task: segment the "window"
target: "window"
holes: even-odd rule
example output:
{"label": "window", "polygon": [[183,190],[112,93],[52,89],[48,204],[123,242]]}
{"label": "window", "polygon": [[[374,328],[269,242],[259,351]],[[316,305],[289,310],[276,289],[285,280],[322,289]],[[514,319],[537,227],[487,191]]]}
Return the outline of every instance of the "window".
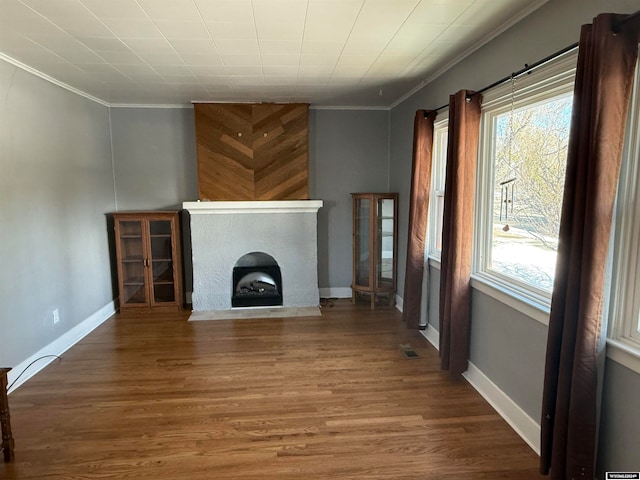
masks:
{"label": "window", "polygon": [[626,366],[640,373],[640,219],[638,215],[640,208],[640,124],[640,88],[637,70],[627,129],[616,205],[615,220],[613,274],[610,297],[609,342],[618,348],[608,350],[608,354]]}
{"label": "window", "polygon": [[432,153],[432,172],[427,239],[428,237],[428,256],[440,261],[442,246],[442,237],[446,167],[447,148],[448,140],[448,112],[442,112],[438,114],[438,119],[434,124],[433,152]]}
{"label": "window", "polygon": [[562,203],[571,115],[575,60],[575,53],[494,91],[484,96],[481,126],[481,143],[479,151],[474,269],[475,277],[507,293],[548,310],[555,271],[559,226]]}

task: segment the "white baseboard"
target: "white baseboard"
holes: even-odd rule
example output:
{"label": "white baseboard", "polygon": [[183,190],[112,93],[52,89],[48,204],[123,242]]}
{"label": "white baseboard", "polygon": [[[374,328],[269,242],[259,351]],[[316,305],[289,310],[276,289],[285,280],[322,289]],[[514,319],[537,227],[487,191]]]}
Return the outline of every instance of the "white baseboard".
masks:
{"label": "white baseboard", "polygon": [[319,288],[319,294],[320,298],[352,298],[352,291],[350,287],[328,287],[326,288]]}
{"label": "white baseboard", "polygon": [[[19,387],[56,359],[51,357],[44,358],[30,367],[30,364],[41,357],[48,355],[61,355],[113,315],[115,314],[115,302],[110,302],[92,315],[25,360],[11,369],[7,378],[8,384],[15,383],[11,388],[8,393],[10,393]],[[16,381],[16,379],[28,366],[30,368]]]}
{"label": "white baseboard", "polygon": [[435,328],[428,324],[425,330],[420,330],[420,332],[425,338],[430,343],[439,351],[439,332]]}
{"label": "white baseboard", "polygon": [[[469,362],[468,370],[463,375],[464,377],[532,449],[539,455],[540,453],[540,425],[525,412],[505,393],[482,372],[473,363]],[[425,330],[419,332],[439,351],[439,332],[429,324]]]}
{"label": "white baseboard", "polygon": [[402,314],[403,310],[403,298],[396,294],[395,297],[395,305],[396,309],[400,311]]}
{"label": "white baseboard", "polygon": [[505,393],[470,361],[468,369],[463,375],[465,378],[502,417],[539,456],[540,453],[540,425],[525,412]]}

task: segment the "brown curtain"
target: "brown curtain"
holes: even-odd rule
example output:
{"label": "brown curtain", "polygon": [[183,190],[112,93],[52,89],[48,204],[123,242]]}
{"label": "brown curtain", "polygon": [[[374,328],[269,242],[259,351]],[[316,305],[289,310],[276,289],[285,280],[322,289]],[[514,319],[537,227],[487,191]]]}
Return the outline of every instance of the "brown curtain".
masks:
{"label": "brown curtain", "polygon": [[407,255],[403,300],[403,318],[409,328],[419,328],[424,266],[424,254],[430,192],[433,143],[434,122],[437,112],[433,111],[418,110],[415,115],[414,125],[412,178],[409,209],[409,221]]}
{"label": "brown curtain", "polygon": [[445,188],[440,290],[440,344],[441,368],[450,372],[451,376],[457,377],[467,369],[468,363],[470,328],[470,306],[471,300],[470,281],[474,215],[474,198],[481,104],[481,97],[464,90],[450,96],[449,111],[448,144]]}
{"label": "brown curtain", "polygon": [[616,36],[612,32],[612,22],[619,20],[620,16],[605,14],[597,16],[592,25],[583,26],[581,33],[560,231],[555,281],[552,296],[547,348],[541,427],[541,473],[550,474],[552,479],[581,478],[594,478],[595,460],[598,374],[596,360],[601,324],[605,268],[628,107],[637,53],[637,34],[624,27]]}

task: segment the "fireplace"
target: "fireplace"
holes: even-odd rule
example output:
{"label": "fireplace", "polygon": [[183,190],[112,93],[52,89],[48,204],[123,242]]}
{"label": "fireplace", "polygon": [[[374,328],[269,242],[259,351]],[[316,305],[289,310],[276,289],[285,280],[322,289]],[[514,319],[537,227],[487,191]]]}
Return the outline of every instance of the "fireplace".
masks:
{"label": "fireplace", "polygon": [[[258,263],[265,263],[255,276],[246,278],[248,286],[245,296],[258,296],[249,293],[251,288],[275,290],[269,286],[275,284],[281,299],[273,308],[304,307],[318,307],[319,303],[317,251],[317,212],[323,201],[313,200],[279,200],[275,201],[242,201],[184,202],[183,207],[189,212],[191,236],[193,275],[192,307],[194,312],[225,311],[229,312],[245,307],[240,305],[243,301],[232,301],[237,295],[237,283],[251,271],[247,267],[255,268]],[[262,253],[242,259],[249,253]]]}
{"label": "fireplace", "polygon": [[236,263],[233,270],[232,299],[231,298],[232,307],[279,306],[283,304],[281,271],[276,260],[265,252],[251,252],[241,257]]}

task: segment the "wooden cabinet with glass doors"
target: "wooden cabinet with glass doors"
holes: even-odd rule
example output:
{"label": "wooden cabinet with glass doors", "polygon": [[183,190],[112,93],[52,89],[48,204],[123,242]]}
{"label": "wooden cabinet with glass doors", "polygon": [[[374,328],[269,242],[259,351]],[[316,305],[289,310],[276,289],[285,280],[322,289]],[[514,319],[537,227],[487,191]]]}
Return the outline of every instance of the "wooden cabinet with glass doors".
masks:
{"label": "wooden cabinet with glass doors", "polygon": [[372,309],[380,298],[385,299],[388,305],[394,305],[395,301],[397,269],[397,193],[352,193],[353,211],[353,257],[352,300],[354,304],[360,296],[368,297]]}
{"label": "wooden cabinet with glass doors", "polygon": [[112,213],[114,220],[116,254],[120,307],[121,313],[139,312],[154,309],[180,310],[183,305],[183,296],[179,217],[179,211],[132,211]]}

